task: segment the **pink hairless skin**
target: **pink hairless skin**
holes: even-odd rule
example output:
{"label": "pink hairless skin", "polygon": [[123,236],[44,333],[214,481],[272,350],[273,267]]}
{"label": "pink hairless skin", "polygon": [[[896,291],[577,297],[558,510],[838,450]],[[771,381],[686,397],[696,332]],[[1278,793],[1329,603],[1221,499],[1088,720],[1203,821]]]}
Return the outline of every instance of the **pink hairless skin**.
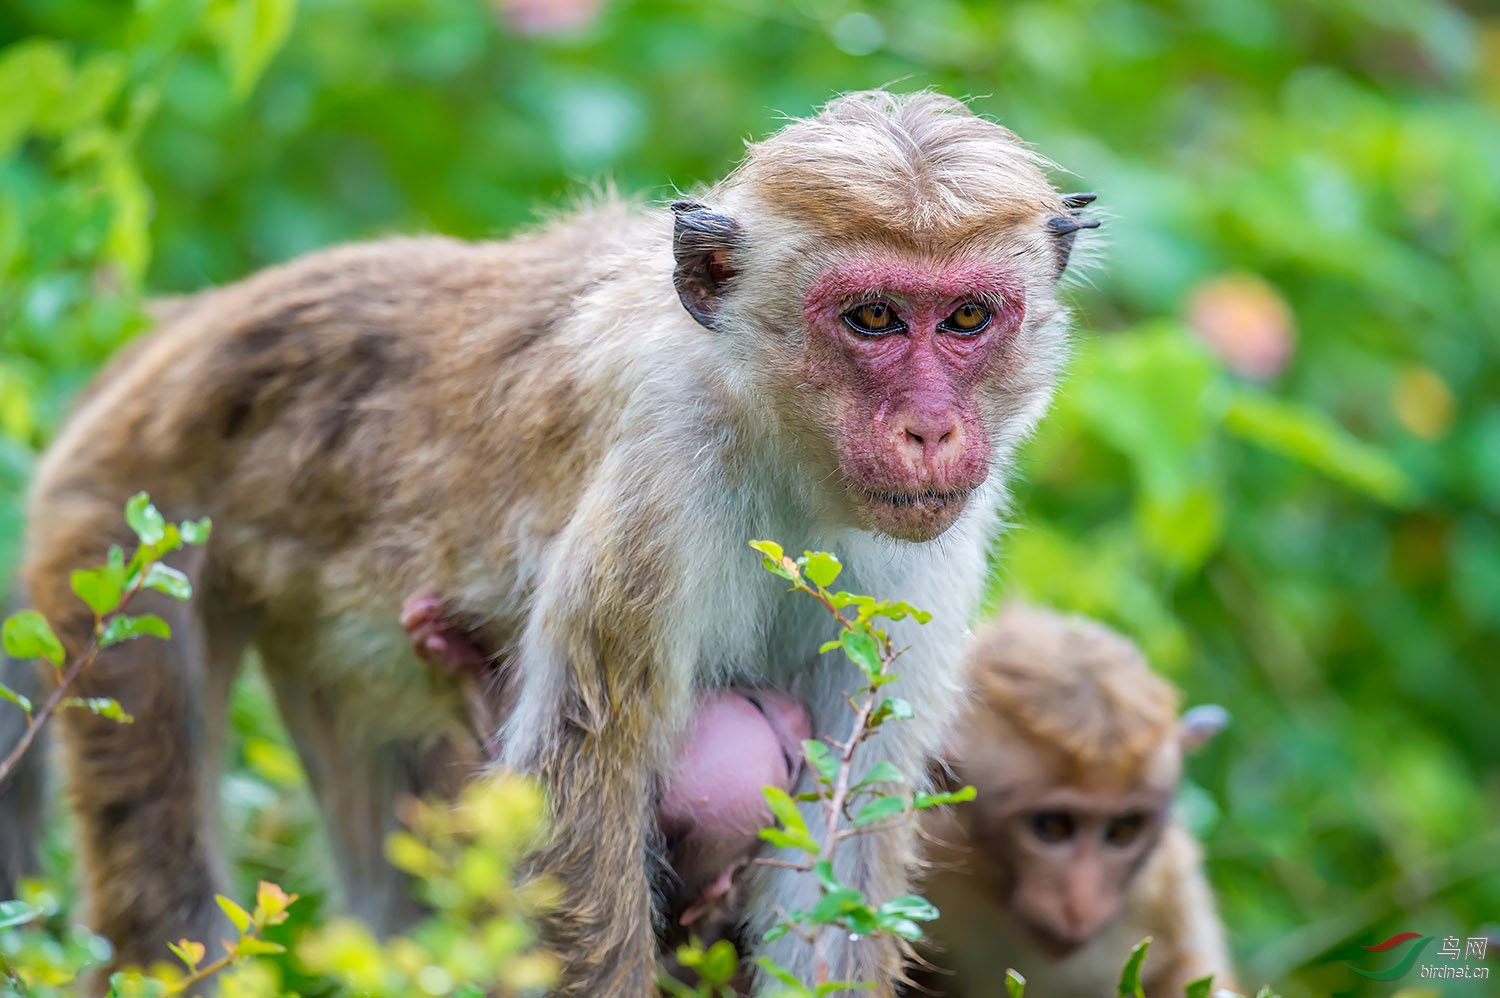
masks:
{"label": "pink hairless skin", "polygon": [[[1013,271],[993,264],[920,262],[892,256],[848,260],[827,269],[808,287],[802,311],[808,346],[802,376],[813,389],[841,383],[855,389],[838,393],[839,410],[825,415],[831,425],[850,428],[836,440],[838,462],[849,487],[849,494],[865,525],[908,540],[928,540],[953,525],[972,492],[987,480],[991,447],[976,388],[1003,358],[1025,315],[1025,291]],[[889,324],[877,329],[861,328],[855,317],[862,306],[879,306]],[[953,320],[966,308],[986,318],[973,328],[959,328]]]}
{"label": "pink hairless skin", "polygon": [[[666,842],[668,862],[676,879],[669,908],[679,925],[694,924],[731,890],[734,875],[752,859],[759,847],[758,832],[772,820],[762,790],[766,785],[789,791],[799,776],[803,741],[811,737],[809,714],[799,702],[774,690],[733,688],[700,693],[696,714],[679,747],[659,804],[659,823]],[[489,673],[499,669],[470,633],[444,615],[441,596],[423,592],[405,600],[400,618],[418,658],[463,683],[475,726],[485,738],[499,720],[489,702],[498,699],[501,712],[509,701],[502,676],[498,695],[486,696],[478,689]]]}

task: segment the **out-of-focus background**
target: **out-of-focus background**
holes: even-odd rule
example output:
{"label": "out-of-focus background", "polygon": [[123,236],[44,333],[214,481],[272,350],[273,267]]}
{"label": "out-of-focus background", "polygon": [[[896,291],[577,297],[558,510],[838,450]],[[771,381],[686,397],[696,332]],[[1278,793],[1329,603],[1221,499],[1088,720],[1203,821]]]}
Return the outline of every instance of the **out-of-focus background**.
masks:
{"label": "out-of-focus background", "polygon": [[[1012,531],[999,550],[993,595],[1018,593],[1105,619],[1136,638],[1190,699],[1229,706],[1234,726],[1194,763],[1182,810],[1202,837],[1244,978],[1296,996],[1388,995],[1399,985],[1362,981],[1341,964],[1372,965],[1360,947],[1404,930],[1466,939],[1496,930],[1500,901],[1500,15],[1478,0],[974,0],[623,2],[593,0],[8,0],[0,4],[0,578],[13,568],[28,471],[81,385],[115,348],[143,329],[142,296],[201,289],[338,240],[428,229],[468,237],[502,235],[603,181],[654,199],[720,176],[754,137],[841,91],[885,84],[962,95],[1066,166],[1062,188],[1097,191],[1108,222],[1074,293],[1081,326],[1073,372],[1025,462]],[[250,682],[235,700],[235,769],[225,786],[241,880],[268,875],[317,897],[320,871],[302,779],[262,691]],[[1406,981],[1409,994],[1496,995],[1495,983]],[[66,836],[56,835],[50,862],[66,871]]]}

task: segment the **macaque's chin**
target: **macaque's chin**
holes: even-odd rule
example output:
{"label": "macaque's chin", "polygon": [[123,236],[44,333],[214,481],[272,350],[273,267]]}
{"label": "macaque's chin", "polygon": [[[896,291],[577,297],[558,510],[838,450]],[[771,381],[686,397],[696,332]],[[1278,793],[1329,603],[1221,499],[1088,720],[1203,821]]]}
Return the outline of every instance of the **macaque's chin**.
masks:
{"label": "macaque's chin", "polygon": [[1060,960],[1072,955],[1084,946],[1090,940],[1069,938],[1054,932],[1048,926],[1023,920],[1022,924],[1027,934],[1044,957],[1050,960]]}
{"label": "macaque's chin", "polygon": [[941,492],[932,490],[890,491],[851,485],[848,493],[863,526],[903,541],[924,542],[935,539],[952,526],[962,513],[973,491],[964,489]]}

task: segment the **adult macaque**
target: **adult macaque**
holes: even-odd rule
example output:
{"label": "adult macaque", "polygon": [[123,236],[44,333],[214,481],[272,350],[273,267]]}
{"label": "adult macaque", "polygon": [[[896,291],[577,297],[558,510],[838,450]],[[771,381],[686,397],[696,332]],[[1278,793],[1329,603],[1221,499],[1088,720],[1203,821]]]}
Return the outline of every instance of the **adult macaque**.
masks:
{"label": "adult macaque", "polygon": [[1007,966],[1026,977],[1028,998],[1091,998],[1113,993],[1129,950],[1145,936],[1154,938],[1142,974],[1148,998],[1181,998],[1185,984],[1212,973],[1217,987],[1233,988],[1231,967],[1197,844],[1169,811],[1180,776],[1183,751],[1212,736],[1226,721],[1221,708],[1197,708],[1178,720],[1176,692],[1149,669],[1138,648],[1099,623],[1013,604],[976,635],[968,658],[976,696],[945,756],[952,777],[979,789],[977,802],[929,816],[924,829],[935,845],[927,894],[944,916],[932,926],[930,959],[936,968],[918,974],[919,983],[933,994],[965,998],[990,998]]}
{"label": "adult macaque", "polygon": [[[850,94],[754,146],[728,179],[666,211],[606,200],[507,243],[403,238],[316,254],[193,298],[103,375],[37,470],[24,575],[29,592],[75,654],[88,641],[93,620],[68,589],[71,570],[104,560],[128,495],[145,488],[170,517],[211,515],[215,534],[190,571],[198,592],[190,607],[153,606],[173,623],[173,641],[140,640],[108,649],[85,678],[82,695],[116,697],[137,720],[128,726],[70,711],[61,721],[91,924],[114,942],[122,964],[155,958],[168,940],[219,938],[214,800],[225,699],[243,649],[256,645],[319,795],[358,911],[385,927],[407,916],[403,886],[379,855],[392,794],[424,789],[426,747],[464,711],[457,689],[417,662],[395,618],[406,593],[441,591],[511,663],[515,698],[499,738],[505,763],[537,775],[551,791],[553,837],[534,865],[560,879],[564,901],[546,936],[565,962],[561,995],[642,998],[653,993],[655,917],[650,886],[660,784],[701,692],[735,685],[778,688],[809,707],[816,731],[845,722],[853,669],[816,655],[827,621],[758,569],[745,541],[758,537],[840,552],[851,588],[908,597],[939,612],[933,624],[895,628],[905,654],[899,690],[917,715],[869,742],[862,760],[915,770],[938,748],[957,705],[965,620],[975,604],[1013,450],[1044,411],[1064,354],[1066,315],[1055,294],[1087,199],[1060,197],[1016,136],[941,95]],[[915,837],[895,828],[841,848],[838,875],[878,900],[904,891]],[[759,867],[747,879],[747,906],[758,929],[819,896],[815,878]],[[901,965],[898,944],[839,939],[827,955],[834,978],[891,981]],[[817,961],[791,934],[758,950],[809,980]]]}

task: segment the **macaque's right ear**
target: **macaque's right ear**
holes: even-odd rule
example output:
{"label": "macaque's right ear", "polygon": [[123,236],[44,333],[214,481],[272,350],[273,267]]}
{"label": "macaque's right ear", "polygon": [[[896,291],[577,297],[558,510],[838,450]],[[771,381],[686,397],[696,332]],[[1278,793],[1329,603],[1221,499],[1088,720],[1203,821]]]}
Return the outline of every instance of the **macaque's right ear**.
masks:
{"label": "macaque's right ear", "polygon": [[716,328],[716,317],[725,287],[735,274],[734,252],[739,246],[741,234],[737,223],[729,216],[715,212],[697,201],[678,201],[671,205],[675,218],[673,249],[676,264],[673,277],[675,287],[686,310],[701,324],[710,329]]}
{"label": "macaque's right ear", "polygon": [[1062,200],[1068,214],[1050,217],[1045,225],[1054,242],[1054,255],[1057,276],[1061,277],[1070,259],[1077,232],[1081,229],[1097,228],[1101,225],[1100,220],[1082,217],[1082,210],[1097,199],[1097,195],[1093,193],[1077,193],[1063,196]]}
{"label": "macaque's right ear", "polygon": [[1179,721],[1179,743],[1184,753],[1189,753],[1204,745],[1227,727],[1231,720],[1231,716],[1227,710],[1221,706],[1213,704],[1203,704],[1191,708],[1184,712]]}

